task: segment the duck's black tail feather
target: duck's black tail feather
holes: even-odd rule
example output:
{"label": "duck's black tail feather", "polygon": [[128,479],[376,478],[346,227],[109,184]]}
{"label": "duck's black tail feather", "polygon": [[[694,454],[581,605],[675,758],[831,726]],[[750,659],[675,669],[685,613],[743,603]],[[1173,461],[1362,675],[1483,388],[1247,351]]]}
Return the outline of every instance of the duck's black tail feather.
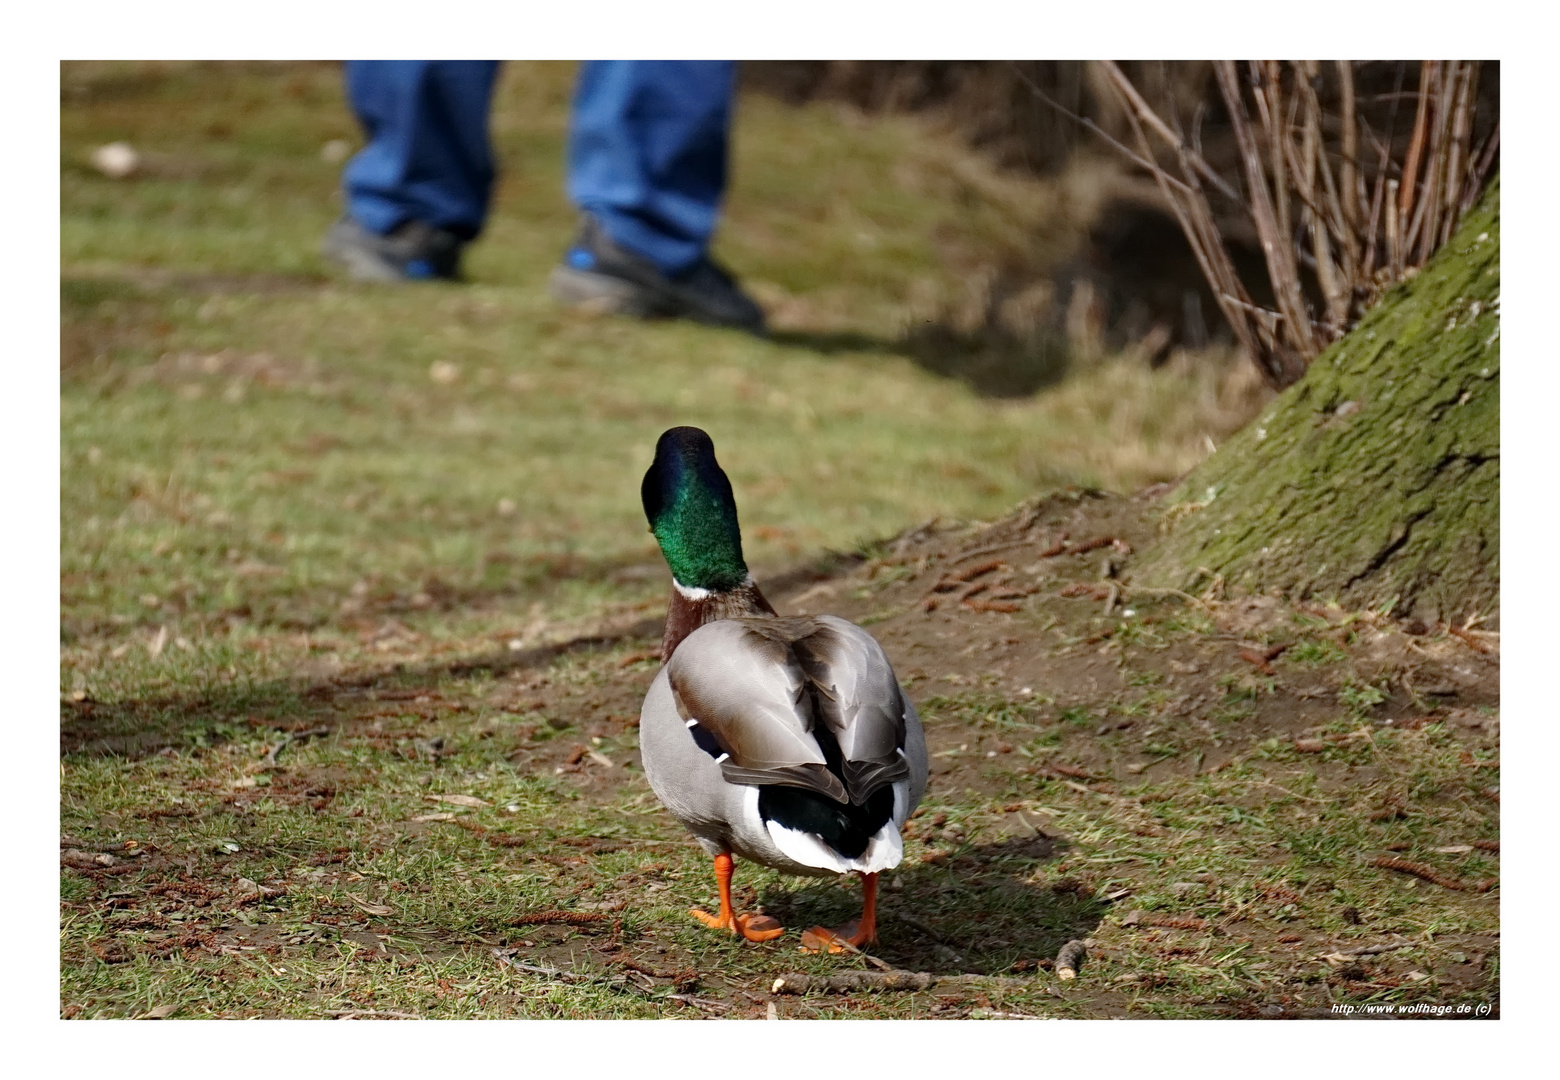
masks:
{"label": "duck's black tail feather", "polygon": [[858,859],[866,850],[871,839],[891,818],[894,810],[893,785],[885,785],[868,797],[864,804],[841,803],[806,788],[766,784],[759,789],[759,814],[764,821],[774,821],[784,827],[819,836],[828,847],[847,859]]}

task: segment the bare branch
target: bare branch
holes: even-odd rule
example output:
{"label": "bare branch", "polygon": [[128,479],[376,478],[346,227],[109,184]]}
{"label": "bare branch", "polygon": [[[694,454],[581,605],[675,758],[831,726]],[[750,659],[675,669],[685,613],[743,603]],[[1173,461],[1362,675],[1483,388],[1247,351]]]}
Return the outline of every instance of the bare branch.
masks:
{"label": "bare branch", "polygon": [[[1192,111],[1177,96],[1178,79],[1168,64],[1149,64],[1138,87],[1115,61],[1099,61],[1097,69],[1131,126],[1134,149],[1123,145],[1053,100],[1021,70],[1014,69],[1037,97],[1093,132],[1153,177],[1235,335],[1268,381],[1279,388],[1296,381],[1325,344],[1345,332],[1375,296],[1422,264],[1449,236],[1494,167],[1499,145],[1498,116],[1488,137],[1474,147],[1478,62],[1425,61],[1420,66],[1413,127],[1400,133],[1396,125],[1408,65],[1397,64],[1393,93],[1359,95],[1354,62],[1338,62],[1336,85],[1325,79],[1319,61],[1219,61],[1212,64],[1236,146],[1238,179],[1216,175],[1202,149],[1203,101]],[[1209,206],[1212,190],[1236,199],[1255,225],[1277,310],[1253,304],[1231,258],[1224,230]],[[1313,281],[1325,308],[1314,317],[1306,295]],[[1383,136],[1371,127],[1376,106],[1388,112]],[[1373,173],[1361,155],[1376,157]]]}
{"label": "bare branch", "polygon": [[1292,252],[1279,232],[1267,183],[1241,96],[1238,75],[1233,61],[1216,61],[1215,69],[1241,153],[1251,196],[1251,206],[1281,314],[1284,318],[1286,331],[1298,354],[1299,368],[1288,381],[1294,381],[1303,373],[1305,359],[1315,355],[1316,349],[1300,289],[1297,270]]}
{"label": "bare branch", "polygon": [[1415,262],[1421,264],[1427,260],[1434,247],[1434,239],[1439,227],[1442,199],[1442,186],[1445,180],[1446,147],[1449,142],[1455,90],[1460,76],[1460,67],[1456,61],[1442,65],[1433,89],[1432,118],[1428,142],[1424,183],[1405,247],[1411,250],[1417,247]]}
{"label": "bare branch", "polygon": [[1274,211],[1278,235],[1286,239],[1291,235],[1291,231],[1286,199],[1287,183],[1282,154],[1275,130],[1276,123],[1275,110],[1269,99],[1266,65],[1259,61],[1252,61],[1247,63],[1251,74],[1252,95],[1268,146],[1269,158],[1269,170],[1272,174],[1274,194]]}
{"label": "bare branch", "polygon": [[[1380,225],[1387,177],[1387,171],[1384,163],[1378,168],[1372,196],[1368,223],[1366,229],[1367,245],[1362,261],[1361,275],[1363,280],[1369,281],[1373,279],[1376,269],[1377,241],[1377,230]],[[1383,157],[1387,151],[1383,147]]]}
{"label": "bare branch", "polygon": [[1421,66],[1417,107],[1412,136],[1402,170],[1402,183],[1399,190],[1398,217],[1399,222],[1408,222],[1415,200],[1417,174],[1427,132],[1430,89],[1434,84],[1438,61],[1424,61]]}
{"label": "bare branch", "polygon": [[1396,280],[1402,278],[1404,266],[1399,217],[1399,181],[1390,179],[1387,183],[1387,199],[1385,209],[1386,216],[1385,227],[1389,274],[1392,280]]}
{"label": "bare branch", "polygon": [[[1347,234],[1339,213],[1335,221],[1336,193],[1332,191],[1331,174],[1321,146],[1321,110],[1312,83],[1319,66],[1315,61],[1293,63],[1296,83],[1295,103],[1304,109],[1301,146],[1297,151],[1291,139],[1284,138],[1285,150],[1295,174],[1297,188],[1304,206],[1303,220],[1311,238],[1313,268],[1326,305],[1325,324],[1329,338],[1339,337],[1346,322],[1351,295],[1351,283],[1344,270],[1333,261],[1330,239],[1336,236],[1340,252],[1346,251],[1342,238]],[[1324,188],[1332,197],[1332,206],[1324,206],[1322,194],[1316,189],[1319,174]]]}
{"label": "bare branch", "polygon": [[1465,213],[1471,208],[1483,186],[1491,168],[1500,143],[1500,124],[1498,120],[1487,138],[1468,182],[1460,210]]}
{"label": "bare branch", "polygon": [[[1254,322],[1250,315],[1254,312],[1272,316],[1251,304],[1228,256],[1184,144],[1177,140],[1178,158],[1186,183],[1173,192],[1169,174],[1155,160],[1151,171],[1214,292],[1215,298],[1241,345],[1266,380],[1278,390],[1293,381],[1275,355],[1271,321]],[[1125,111],[1143,155],[1152,161],[1152,153],[1139,111],[1125,91],[1130,83],[1112,78],[1110,83],[1128,107]]]}
{"label": "bare branch", "polygon": [[1359,222],[1352,221],[1342,202],[1347,193],[1340,193],[1340,182],[1335,179],[1325,145],[1323,127],[1323,111],[1316,85],[1320,78],[1320,63],[1307,61],[1309,76],[1302,85],[1307,112],[1308,131],[1316,149],[1318,169],[1323,183],[1327,227],[1340,254],[1343,272],[1347,280],[1346,290],[1357,284],[1360,253]]}
{"label": "bare branch", "polygon": [[1449,240],[1461,216],[1460,209],[1463,196],[1464,176],[1464,164],[1468,157],[1476,90],[1480,66],[1479,62],[1470,62],[1464,66],[1463,78],[1459,82],[1453,113],[1451,141],[1446,169],[1446,179],[1443,202],[1445,217],[1436,243],[1444,244]]}
{"label": "bare branch", "polygon": [[1193,168],[1201,178],[1207,181],[1228,198],[1238,203],[1243,201],[1238,192],[1213,170],[1200,154],[1187,147],[1183,139],[1164,122],[1142,97],[1114,61],[1103,60],[1097,62],[1110,79],[1113,86],[1144,124],[1172,149],[1179,153],[1187,153]]}
{"label": "bare branch", "polygon": [[[1013,72],[1041,102],[1077,123],[1094,134],[1109,146],[1146,171],[1153,172],[1158,166],[1148,157],[1141,156],[1112,137],[1092,121],[1069,109],[1048,95],[1014,63]],[[1191,191],[1184,183],[1167,175],[1167,181],[1184,193]],[[1239,197],[1235,196],[1238,203]]]}
{"label": "bare branch", "polygon": [[1352,61],[1337,61],[1340,84],[1342,163],[1340,179],[1343,217],[1351,230],[1358,230],[1364,217],[1364,188],[1358,162],[1358,126]]}

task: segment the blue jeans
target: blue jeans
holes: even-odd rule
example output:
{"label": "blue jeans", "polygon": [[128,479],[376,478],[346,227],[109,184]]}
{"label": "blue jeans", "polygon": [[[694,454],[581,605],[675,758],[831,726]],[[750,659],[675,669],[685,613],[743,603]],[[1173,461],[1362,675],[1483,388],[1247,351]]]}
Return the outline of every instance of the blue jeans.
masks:
{"label": "blue jeans", "polygon": [[[684,272],[702,259],[716,227],[725,186],[736,64],[728,61],[591,61],[581,64],[571,120],[567,190],[576,207],[595,218],[615,243],[650,260],[669,275]],[[369,230],[384,234],[413,219],[474,239],[481,231],[490,202],[494,170],[486,123],[499,62],[493,61],[353,61],[345,68],[348,97],[370,140],[345,168],[343,178],[349,215]]]}

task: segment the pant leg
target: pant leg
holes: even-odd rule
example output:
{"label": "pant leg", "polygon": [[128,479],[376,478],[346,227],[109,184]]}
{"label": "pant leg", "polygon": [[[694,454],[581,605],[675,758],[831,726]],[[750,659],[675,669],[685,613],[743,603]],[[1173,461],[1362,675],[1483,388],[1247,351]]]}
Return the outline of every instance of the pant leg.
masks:
{"label": "pant leg", "polygon": [[615,243],[646,258],[671,275],[688,269],[702,258],[716,226],[726,184],[729,131],[736,72],[735,61],[589,61],[581,66],[573,108],[568,156],[568,194],[577,206],[598,220]]}
{"label": "pant leg", "polygon": [[487,135],[489,105],[499,66],[497,61],[351,61],[345,66],[348,98],[370,141],[344,168],[343,181],[349,215],[368,230],[385,235],[408,220],[418,220],[472,240],[484,224],[494,179],[494,166]]}

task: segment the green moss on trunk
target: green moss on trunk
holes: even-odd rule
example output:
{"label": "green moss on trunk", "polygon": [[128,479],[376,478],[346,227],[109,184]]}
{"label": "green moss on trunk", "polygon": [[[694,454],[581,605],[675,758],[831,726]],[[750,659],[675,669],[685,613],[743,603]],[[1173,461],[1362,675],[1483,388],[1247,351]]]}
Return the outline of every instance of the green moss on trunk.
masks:
{"label": "green moss on trunk", "polygon": [[1215,574],[1241,589],[1333,598],[1355,608],[1383,608],[1432,620],[1481,615],[1498,617],[1499,458],[1499,180],[1497,176],[1453,238],[1416,277],[1386,294],[1353,331],[1319,356],[1305,376],[1167,496],[1166,538],[1144,554],[1135,575],[1142,584],[1196,587]]}

